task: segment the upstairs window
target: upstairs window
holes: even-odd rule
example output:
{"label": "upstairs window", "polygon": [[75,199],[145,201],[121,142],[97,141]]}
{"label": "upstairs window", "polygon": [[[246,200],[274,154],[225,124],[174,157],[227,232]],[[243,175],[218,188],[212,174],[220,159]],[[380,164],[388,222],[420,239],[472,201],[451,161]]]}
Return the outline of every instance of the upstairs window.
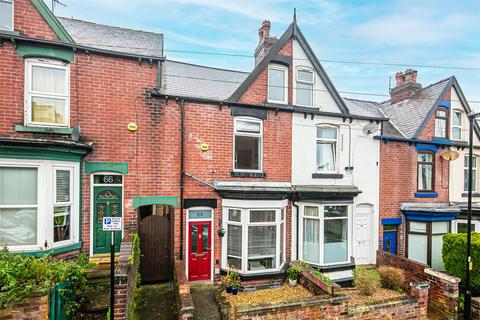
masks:
{"label": "upstairs window", "polygon": [[452,139],[457,140],[462,140],[462,112],[460,111],[454,111],[452,115]]}
{"label": "upstairs window", "polygon": [[311,69],[303,67],[297,68],[296,98],[296,104],[306,106],[313,106],[313,96],[314,74]]}
{"label": "upstairs window", "polygon": [[434,154],[430,152],[419,152],[417,158],[418,156],[418,191],[433,191],[434,164]]}
{"label": "upstairs window", "polygon": [[317,154],[316,160],[318,172],[335,172],[337,167],[336,164],[337,142],[338,128],[331,126],[321,126],[317,128],[317,136],[316,140],[317,150],[316,154]]}
{"label": "upstairs window", "polygon": [[270,66],[268,69],[268,101],[270,102],[286,104],[288,101],[288,70],[286,67],[278,66]]}
{"label": "upstairs window", "polygon": [[26,81],[25,85],[26,103],[26,125],[52,126],[69,126],[69,77],[70,70],[69,65],[58,61],[43,59],[28,59],[26,62]]}
{"label": "upstairs window", "polygon": [[13,0],[0,0],[0,30],[14,31],[13,30]]}
{"label": "upstairs window", "polygon": [[[469,155],[465,155],[464,160],[464,191],[468,193],[469,173]],[[474,154],[472,161],[472,192],[476,192],[476,186],[477,166],[477,158]]]}
{"label": "upstairs window", "polygon": [[235,124],[234,169],[241,171],[261,171],[262,129],[262,121],[248,118],[235,119]]}
{"label": "upstairs window", "polygon": [[443,138],[447,138],[448,112],[445,108],[440,108],[436,110],[435,127],[435,137]]}

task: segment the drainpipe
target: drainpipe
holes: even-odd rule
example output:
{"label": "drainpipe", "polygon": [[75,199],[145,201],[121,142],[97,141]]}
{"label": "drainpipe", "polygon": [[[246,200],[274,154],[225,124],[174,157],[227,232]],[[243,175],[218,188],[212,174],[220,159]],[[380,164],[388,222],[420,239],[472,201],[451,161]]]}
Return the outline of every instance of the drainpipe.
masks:
{"label": "drainpipe", "polygon": [[184,102],[183,98],[180,102],[180,112],[181,116],[180,125],[181,137],[180,135],[181,140],[180,145],[180,201],[180,260],[183,260],[184,236],[184,177],[184,144],[185,122],[185,109]]}
{"label": "drainpipe", "polygon": [[157,91],[160,92],[161,88],[161,75],[162,61],[159,60],[157,63]]}

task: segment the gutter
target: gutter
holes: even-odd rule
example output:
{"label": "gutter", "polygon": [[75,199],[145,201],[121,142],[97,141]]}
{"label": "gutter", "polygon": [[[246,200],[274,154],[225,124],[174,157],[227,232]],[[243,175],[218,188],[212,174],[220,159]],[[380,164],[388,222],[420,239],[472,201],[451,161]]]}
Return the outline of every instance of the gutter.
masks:
{"label": "gutter", "polygon": [[381,135],[379,136],[374,136],[373,138],[377,140],[379,140],[385,143],[388,143],[389,141],[406,142],[410,143],[411,144],[425,144],[439,146],[453,146],[452,142],[448,141],[449,142],[445,141],[444,143],[438,141],[426,140],[421,140],[413,138],[404,138],[400,137],[386,136]]}
{"label": "gutter", "polygon": [[59,41],[50,40],[35,38],[28,37],[12,33],[8,33],[0,32],[0,39],[6,39],[11,41],[14,45],[18,41],[22,41],[29,42],[37,44],[45,45],[49,45],[57,47],[72,49],[74,52],[79,51],[91,52],[111,56],[122,57],[131,59],[135,59],[140,61],[147,60],[151,63],[154,61],[165,61],[164,57],[135,54],[134,54],[95,48],[83,45],[72,43],[67,43]]}
{"label": "gutter", "polygon": [[192,102],[211,104],[216,104],[222,106],[228,106],[249,107],[258,109],[288,112],[293,112],[326,116],[347,119],[367,120],[379,122],[389,120],[389,118],[364,116],[342,113],[322,112],[317,108],[299,107],[291,105],[271,104],[251,104],[234,102],[222,100],[203,98],[175,95],[169,95],[158,92],[153,92],[151,96],[156,96],[161,98],[182,100]]}

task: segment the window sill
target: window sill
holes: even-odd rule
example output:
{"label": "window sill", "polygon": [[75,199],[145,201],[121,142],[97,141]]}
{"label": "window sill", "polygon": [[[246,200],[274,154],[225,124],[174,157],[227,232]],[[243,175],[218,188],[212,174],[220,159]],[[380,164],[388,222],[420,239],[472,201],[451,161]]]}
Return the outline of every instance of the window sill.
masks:
{"label": "window sill", "polygon": [[42,133],[62,134],[66,134],[65,135],[71,134],[73,129],[64,127],[41,127],[31,126],[15,125],[15,131],[17,132],[21,132]]}
{"label": "window sill", "polygon": [[313,173],[312,175],[312,179],[341,179],[343,178],[343,174],[327,173]]}
{"label": "window sill", "polygon": [[4,34],[9,35],[19,36],[20,34],[20,32],[10,30],[0,29],[0,34]]}
{"label": "window sill", "polygon": [[246,172],[232,171],[231,174],[232,177],[245,177],[260,178],[264,178],[266,177],[266,173],[262,172]]}
{"label": "window sill", "polygon": [[[476,192],[472,192],[472,197],[480,197],[480,193]],[[462,195],[460,196],[464,197],[468,197],[468,193],[462,193]]]}
{"label": "window sill", "polygon": [[51,249],[34,251],[23,252],[23,254],[36,257],[41,257],[48,254],[55,255],[61,254],[67,252],[81,249],[83,245],[82,241],[79,242]]}
{"label": "window sill", "polygon": [[[280,270],[269,271],[252,273],[243,273],[239,271],[238,273],[240,277],[241,280],[251,280],[269,278],[284,278],[285,274],[285,271],[288,265],[287,263],[284,263],[280,269]],[[224,275],[227,273],[227,270],[224,268],[221,269],[221,274]]]}
{"label": "window sill", "polygon": [[415,192],[415,198],[436,198],[438,197],[438,193],[436,192]]}

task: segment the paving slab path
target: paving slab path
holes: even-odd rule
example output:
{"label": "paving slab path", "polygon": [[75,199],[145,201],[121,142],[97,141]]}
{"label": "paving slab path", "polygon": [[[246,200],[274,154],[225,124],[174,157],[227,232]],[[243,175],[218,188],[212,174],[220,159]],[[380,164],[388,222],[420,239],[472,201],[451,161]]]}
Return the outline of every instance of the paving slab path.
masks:
{"label": "paving slab path", "polygon": [[191,284],[190,289],[195,309],[195,320],[222,320],[215,297],[215,293],[216,289],[213,284]]}

